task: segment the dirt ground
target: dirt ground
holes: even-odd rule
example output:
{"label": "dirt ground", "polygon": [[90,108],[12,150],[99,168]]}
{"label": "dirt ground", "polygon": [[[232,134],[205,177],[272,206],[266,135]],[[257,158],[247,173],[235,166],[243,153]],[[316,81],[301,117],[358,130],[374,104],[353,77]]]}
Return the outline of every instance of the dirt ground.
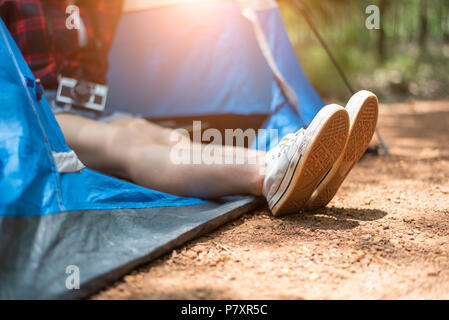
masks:
{"label": "dirt ground", "polygon": [[390,146],[391,157],[366,156],[351,173],[334,199],[328,207],[313,213],[303,213],[284,218],[275,218],[264,208],[248,214],[208,235],[191,242],[156,261],[140,268],[125,277],[110,288],[93,297],[95,299],[449,299],[449,101],[430,102],[420,101],[381,107],[380,129]]}

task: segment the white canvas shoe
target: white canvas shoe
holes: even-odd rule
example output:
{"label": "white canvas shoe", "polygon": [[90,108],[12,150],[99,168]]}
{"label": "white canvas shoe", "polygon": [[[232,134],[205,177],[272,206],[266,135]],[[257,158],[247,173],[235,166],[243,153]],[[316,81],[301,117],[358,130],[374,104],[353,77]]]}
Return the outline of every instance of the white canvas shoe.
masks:
{"label": "white canvas shoe", "polygon": [[321,180],[332,167],[334,163],[340,156],[346,143],[349,127],[349,119],[347,111],[343,107],[336,105],[330,105],[323,108],[317,115],[307,129],[302,129],[295,133],[285,136],[279,144],[267,153],[266,160],[266,174],[263,187],[263,194],[267,200],[270,209],[274,216],[278,216],[297,212],[302,209]]}
{"label": "white canvas shoe", "polygon": [[351,170],[364,154],[375,132],[378,116],[378,99],[373,93],[363,90],[355,94],[349,101],[346,108],[350,118],[350,124],[348,140],[343,153],[336,162],[332,169],[320,183],[308,202],[305,207],[310,210],[317,209],[326,206],[332,199]]}

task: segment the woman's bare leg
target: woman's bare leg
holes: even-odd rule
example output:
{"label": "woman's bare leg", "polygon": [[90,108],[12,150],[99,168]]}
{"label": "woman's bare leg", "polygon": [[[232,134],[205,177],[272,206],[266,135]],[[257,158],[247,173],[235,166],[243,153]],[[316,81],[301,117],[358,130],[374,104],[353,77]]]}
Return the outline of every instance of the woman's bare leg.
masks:
{"label": "woman's bare leg", "polygon": [[[168,128],[160,126],[144,119],[125,117],[110,122],[110,124],[127,128],[132,128],[139,131],[143,138],[147,137],[149,142],[149,143],[173,147],[174,145],[178,144],[177,132]],[[244,148],[240,147],[226,146],[219,145],[223,154],[231,154],[237,157],[245,157],[245,161],[247,156],[252,157],[264,157],[265,153],[257,150]],[[186,139],[182,140],[189,146],[193,143],[197,144],[199,142],[193,142]]]}
{"label": "woman's bare leg", "polygon": [[[77,153],[79,157],[89,168],[130,180],[140,185],[165,192],[183,196],[207,198],[214,198],[227,195],[242,194],[248,194],[261,195],[264,176],[265,153],[245,149],[246,153],[237,152],[245,157],[243,164],[224,164],[194,164],[177,164],[172,161],[171,153],[176,142],[172,139],[166,140],[171,135],[176,135],[173,131],[139,119],[122,123],[118,122],[107,124],[102,123],[71,114],[61,114],[56,116],[66,138],[68,145]],[[181,146],[193,154],[199,151],[184,141]],[[229,153],[223,152],[221,156],[225,159]],[[217,146],[212,149],[223,150],[222,147]],[[236,154],[232,148],[232,156]]]}

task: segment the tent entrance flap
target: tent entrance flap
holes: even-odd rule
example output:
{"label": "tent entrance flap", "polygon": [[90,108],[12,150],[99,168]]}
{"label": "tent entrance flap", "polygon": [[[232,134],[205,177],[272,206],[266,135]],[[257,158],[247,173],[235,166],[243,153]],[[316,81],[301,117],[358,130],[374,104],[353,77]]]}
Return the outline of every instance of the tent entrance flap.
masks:
{"label": "tent entrance flap", "polygon": [[287,101],[298,113],[300,116],[300,108],[298,98],[293,88],[289,85],[280,71],[272,54],[269,44],[262,28],[260,22],[254,9],[248,6],[242,6],[242,13],[247,19],[251,21],[259,45],[263,55],[265,58],[280,88],[282,93],[287,100]]}

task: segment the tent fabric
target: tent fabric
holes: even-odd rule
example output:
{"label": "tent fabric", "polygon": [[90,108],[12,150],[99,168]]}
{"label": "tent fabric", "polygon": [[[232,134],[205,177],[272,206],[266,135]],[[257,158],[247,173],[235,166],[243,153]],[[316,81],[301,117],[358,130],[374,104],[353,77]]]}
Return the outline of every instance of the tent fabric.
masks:
{"label": "tent fabric", "polygon": [[[109,58],[111,67],[108,76],[108,80],[110,87],[107,108],[114,111],[126,110],[148,118],[161,118],[213,114],[237,114],[244,115],[273,113],[281,106],[285,104],[285,98],[261,50],[250,21],[242,15],[240,3],[235,1],[219,1],[221,2],[190,3],[125,13],[121,19]],[[293,88],[298,98],[301,111],[300,116],[292,119],[297,129],[310,123],[316,113],[322,108],[324,104],[307,79],[298,61],[294,50],[289,40],[279,10],[275,7],[256,11],[259,20],[278,68],[288,84]]]}
{"label": "tent fabric", "polygon": [[[114,282],[120,277],[143,263],[150,261],[192,239],[212,230],[254,208],[254,201],[250,198],[234,198],[222,203],[209,202],[191,206],[186,206],[181,210],[177,207],[167,207],[136,209],[122,209],[102,211],[84,211],[68,212],[40,217],[5,217],[0,219],[0,299],[79,299],[88,297]],[[80,283],[79,290],[67,290],[66,282],[70,275],[69,271],[72,266],[79,268]]]}
{"label": "tent fabric", "polygon": [[[209,202],[199,199],[183,198],[151,190],[83,168],[73,151],[67,147],[62,133],[45,98],[40,100],[35,88],[27,84],[36,81],[4,24],[0,18],[0,299],[28,298],[32,299],[79,298],[88,296],[139,264],[154,258],[192,238],[248,211],[255,202],[253,197],[240,197],[224,199],[219,202]],[[66,284],[68,266],[76,266],[80,271],[80,290],[68,290]],[[70,164],[64,167],[64,160]]]}
{"label": "tent fabric", "polygon": [[53,154],[72,153],[65,143],[63,135],[46,100],[37,101],[36,94],[26,86],[25,78],[34,79],[32,74],[11,37],[2,24],[1,32],[2,42],[0,72],[2,83],[0,90],[2,101],[0,112],[2,138],[1,143],[1,185],[5,195],[0,200],[0,216],[44,215],[58,212],[95,209],[138,208],[191,205],[201,203],[202,200],[181,198],[150,190],[85,169],[80,171],[63,174],[60,173]]}
{"label": "tent fabric", "polygon": [[259,19],[255,11],[250,7],[244,7],[242,10],[242,14],[251,21],[260,48],[265,59],[268,64],[281,91],[283,96],[292,107],[300,114],[299,102],[295,92],[286,81],[284,77],[280,71],[272,54],[271,50],[264,32],[262,29]]}

